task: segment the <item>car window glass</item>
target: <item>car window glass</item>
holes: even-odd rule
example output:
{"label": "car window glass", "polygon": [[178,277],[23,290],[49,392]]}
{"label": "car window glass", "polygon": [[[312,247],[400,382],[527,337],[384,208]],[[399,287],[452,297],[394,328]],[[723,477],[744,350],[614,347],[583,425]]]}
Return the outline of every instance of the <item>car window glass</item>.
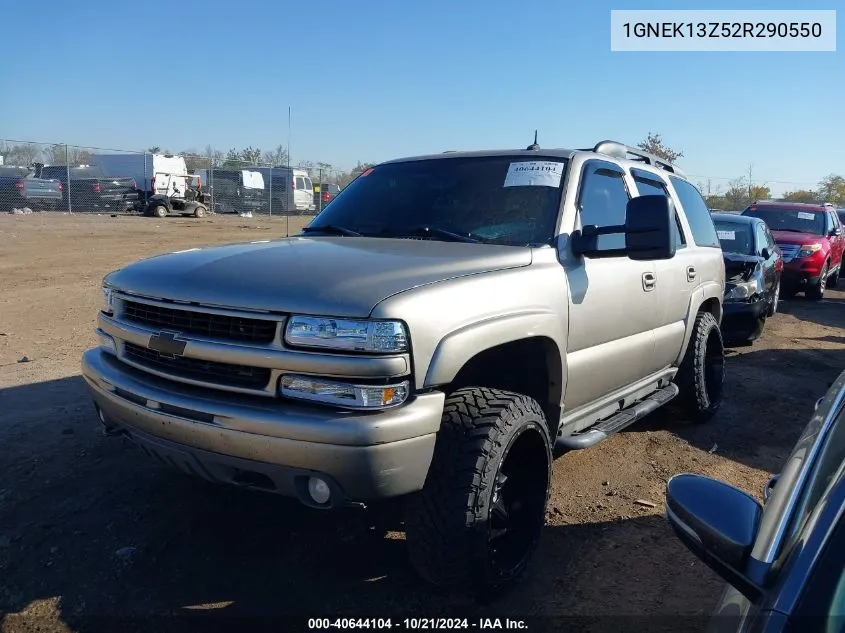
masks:
{"label": "car window glass", "polygon": [[719,219],[714,222],[720,242],[722,250],[728,253],[733,253],[745,255],[751,255],[755,253],[754,235],[751,226],[745,223],[732,222]]}
{"label": "car window glass", "polygon": [[[641,170],[633,169],[631,172],[636,184],[637,190],[639,195],[663,195],[669,197],[668,191],[664,183],[659,180],[652,174]],[[686,243],[686,239],[682,230],[679,217],[676,210],[675,217],[675,222],[673,226],[673,237],[675,241],[676,249],[685,247]]]}
{"label": "car window glass", "polygon": [[299,176],[295,178],[295,189],[299,190],[304,189],[305,189],[305,182],[303,177]]}
{"label": "car window glass", "polygon": [[756,229],[756,253],[762,255],[762,251],[765,249],[769,249],[768,239],[766,234],[764,225],[760,224],[757,224]]}
{"label": "car window glass", "polygon": [[826,491],[845,460],[845,406],[840,406],[833,423],[827,435],[819,440],[824,443],[813,464],[809,465],[809,475],[804,485],[795,508],[789,520],[789,524],[779,556],[781,560],[788,553],[804,525]]}
{"label": "car window glass", "polygon": [[691,229],[694,242],[699,246],[720,248],[720,244],[709,209],[699,191],[690,183],[675,176],[669,176],[674,187]]}
{"label": "car window glass", "polygon": [[[592,161],[585,166],[579,194],[579,213],[582,227],[592,225],[600,227],[624,225],[627,205],[630,198],[621,168],[612,164],[599,161]],[[617,249],[625,249],[625,234],[615,234],[598,236],[597,246],[600,250]]]}

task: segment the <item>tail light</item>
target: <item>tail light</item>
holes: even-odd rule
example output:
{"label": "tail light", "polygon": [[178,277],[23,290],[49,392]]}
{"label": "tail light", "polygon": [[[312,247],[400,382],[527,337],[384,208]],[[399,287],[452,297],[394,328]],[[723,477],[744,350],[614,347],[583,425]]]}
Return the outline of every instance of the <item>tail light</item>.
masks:
{"label": "tail light", "polygon": [[324,202],[329,202],[331,198],[331,196],[329,192],[325,192],[322,194],[322,198]]}
{"label": "tail light", "polygon": [[132,184],[132,188],[134,192],[135,191],[138,189],[137,184],[133,178]]}
{"label": "tail light", "polygon": [[154,175],[151,180],[151,188],[154,193],[155,191],[155,186],[156,178]]}
{"label": "tail light", "polygon": [[59,181],[58,186],[59,193],[62,193],[64,188],[62,183],[60,182]]}
{"label": "tail light", "polygon": [[16,186],[19,192],[23,192],[25,187],[25,182],[24,184],[23,180],[19,180],[16,182]]}
{"label": "tail light", "polygon": [[93,186],[93,191],[96,193],[101,193],[102,191],[102,185],[99,183],[95,183]]}

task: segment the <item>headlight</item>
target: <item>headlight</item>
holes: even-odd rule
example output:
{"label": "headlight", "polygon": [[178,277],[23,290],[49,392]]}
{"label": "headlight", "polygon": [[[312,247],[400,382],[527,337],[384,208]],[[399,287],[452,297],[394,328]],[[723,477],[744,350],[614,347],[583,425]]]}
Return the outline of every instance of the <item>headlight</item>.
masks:
{"label": "headlight", "polygon": [[112,296],[112,288],[104,286],[102,289],[103,294],[103,298],[101,308],[100,308],[102,312],[108,315],[113,315]]}
{"label": "headlight", "polygon": [[746,282],[739,282],[726,292],[725,299],[728,300],[746,300],[761,292],[757,280]]}
{"label": "headlight", "polygon": [[409,391],[409,382],[405,381],[390,385],[358,385],[300,375],[285,375],[281,378],[279,390],[281,396],[356,409],[379,409],[399,405],[407,399]]}
{"label": "headlight", "polygon": [[797,254],[796,257],[803,258],[808,257],[821,250],[822,248],[821,244],[816,243],[814,244],[808,244],[802,245]]}
{"label": "headlight", "polygon": [[403,352],[408,348],[407,333],[403,324],[397,321],[353,320],[324,317],[293,316],[288,321],[284,337],[286,343],[293,346],[320,348],[344,351],[387,353]]}

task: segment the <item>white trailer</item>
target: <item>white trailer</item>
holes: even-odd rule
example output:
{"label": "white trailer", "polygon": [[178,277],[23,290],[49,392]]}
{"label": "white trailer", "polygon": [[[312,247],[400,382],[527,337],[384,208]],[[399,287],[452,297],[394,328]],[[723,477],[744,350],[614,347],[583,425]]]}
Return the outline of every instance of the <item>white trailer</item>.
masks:
{"label": "white trailer", "polygon": [[140,191],[146,192],[147,196],[158,194],[163,195],[184,195],[188,185],[188,170],[183,156],[166,154],[134,153],[132,154],[99,154],[92,156],[91,163],[99,167],[105,176],[114,178],[123,177],[133,177]]}

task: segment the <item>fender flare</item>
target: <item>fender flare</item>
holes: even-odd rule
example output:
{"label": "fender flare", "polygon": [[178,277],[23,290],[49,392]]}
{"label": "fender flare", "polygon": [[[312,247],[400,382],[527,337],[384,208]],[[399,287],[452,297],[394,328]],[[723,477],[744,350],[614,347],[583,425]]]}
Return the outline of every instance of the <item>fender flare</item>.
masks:
{"label": "fender flare", "polygon": [[702,305],[707,301],[711,299],[718,299],[719,311],[715,316],[717,321],[721,326],[723,314],[722,301],[724,297],[724,290],[722,286],[715,282],[707,282],[698,287],[691,295],[686,321],[686,329],[682,346],[676,361],[676,365],[680,365],[686,353],[688,345],[692,335],[692,328],[695,321],[695,317]]}
{"label": "fender flare", "polygon": [[567,370],[566,365],[566,346],[567,320],[559,314],[544,310],[528,310],[484,319],[454,330],[441,338],[429,362],[424,381],[424,387],[434,387],[451,383],[466,364],[480,353],[501,345],[527,339],[542,338],[548,339],[555,346],[560,362],[560,401],[565,390]]}

